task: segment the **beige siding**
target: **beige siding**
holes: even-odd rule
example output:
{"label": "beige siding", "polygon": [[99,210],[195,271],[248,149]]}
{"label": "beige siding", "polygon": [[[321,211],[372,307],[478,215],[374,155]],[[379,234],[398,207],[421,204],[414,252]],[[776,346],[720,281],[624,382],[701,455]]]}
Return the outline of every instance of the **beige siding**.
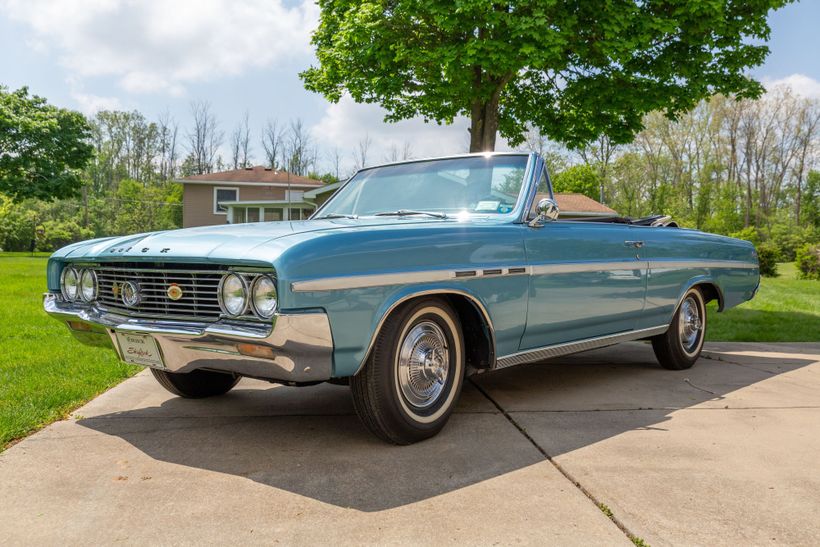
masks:
{"label": "beige siding", "polygon": [[214,188],[239,188],[238,200],[243,201],[278,200],[284,200],[286,188],[267,186],[245,186],[225,184],[184,184],[183,207],[183,227],[225,224],[228,216],[224,214],[214,214]]}

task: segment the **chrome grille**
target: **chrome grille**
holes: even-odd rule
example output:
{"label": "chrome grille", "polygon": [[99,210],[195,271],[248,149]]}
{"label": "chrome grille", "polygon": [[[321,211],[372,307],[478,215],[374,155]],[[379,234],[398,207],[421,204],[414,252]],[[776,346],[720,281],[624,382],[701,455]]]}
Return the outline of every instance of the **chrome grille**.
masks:
{"label": "chrome grille", "polygon": [[[98,277],[99,289],[98,304],[101,308],[125,315],[177,319],[191,319],[213,321],[219,319],[221,312],[218,300],[218,286],[222,276],[228,271],[218,267],[213,269],[200,265],[167,265],[161,268],[154,265],[124,264],[122,265],[105,265],[95,268]],[[127,307],[120,297],[121,292],[114,289],[115,284],[120,285],[128,280],[134,282],[140,287],[141,301],[134,307]],[[166,293],[171,284],[177,284],[182,290],[182,297],[177,300],[171,300]]]}

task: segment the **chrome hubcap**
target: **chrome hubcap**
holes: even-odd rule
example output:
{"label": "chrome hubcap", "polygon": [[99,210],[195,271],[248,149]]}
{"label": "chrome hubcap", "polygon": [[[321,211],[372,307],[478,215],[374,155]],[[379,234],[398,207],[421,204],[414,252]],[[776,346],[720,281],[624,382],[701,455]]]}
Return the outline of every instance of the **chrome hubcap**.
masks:
{"label": "chrome hubcap", "polygon": [[688,353],[692,353],[697,347],[700,338],[703,325],[698,304],[693,297],[688,296],[681,305],[679,317],[679,333],[680,341],[684,350]]}
{"label": "chrome hubcap", "polygon": [[417,408],[426,408],[434,404],[441,395],[446,384],[449,371],[449,353],[444,332],[437,324],[431,321],[423,321],[413,327],[407,334],[401,344],[398,357],[398,379],[402,394],[408,403]]}

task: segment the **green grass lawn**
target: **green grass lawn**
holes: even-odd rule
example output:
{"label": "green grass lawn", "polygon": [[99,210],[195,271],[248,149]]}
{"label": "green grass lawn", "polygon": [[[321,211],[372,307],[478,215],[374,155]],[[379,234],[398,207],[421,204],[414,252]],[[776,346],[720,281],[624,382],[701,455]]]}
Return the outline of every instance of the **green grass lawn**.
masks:
{"label": "green grass lawn", "polygon": [[796,277],[797,271],[793,263],[780,263],[778,267],[779,276],[775,278],[763,278],[757,295],[750,301],[722,313],[717,313],[715,302],[709,305],[707,339],[711,341],[809,342],[820,342],[820,281],[800,280]]}
{"label": "green grass lawn", "polygon": [[42,309],[41,296],[46,289],[45,280],[46,259],[42,257],[31,257],[26,253],[0,253],[0,452],[11,442],[48,423],[63,417],[86,401],[140,369],[120,363],[111,350],[87,347],[74,340],[65,326],[48,317]]}
{"label": "green grass lawn", "polygon": [[[45,289],[45,257],[31,257],[24,253],[0,253],[0,379],[0,452],[10,442],[27,434],[46,424],[63,417],[86,401],[139,370],[119,362],[112,350],[87,347],[74,340],[65,326],[49,318],[42,310],[41,296]],[[764,278],[759,292],[754,300],[721,314],[716,313],[715,304],[710,305],[708,339],[714,341],[820,341],[820,282],[797,280],[793,264],[781,264],[779,278]]]}

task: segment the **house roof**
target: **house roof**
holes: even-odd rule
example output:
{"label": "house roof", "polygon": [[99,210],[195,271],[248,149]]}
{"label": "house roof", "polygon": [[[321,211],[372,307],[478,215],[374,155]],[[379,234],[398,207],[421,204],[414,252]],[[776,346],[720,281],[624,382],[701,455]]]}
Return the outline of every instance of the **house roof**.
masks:
{"label": "house roof", "polygon": [[[576,214],[608,216],[613,215],[618,215],[616,211],[597,201],[582,194],[576,193],[555,193],[554,197],[561,214]],[[536,201],[550,196],[545,194],[536,194]]]}
{"label": "house roof", "polygon": [[307,191],[304,193],[304,197],[310,199],[314,199],[320,195],[325,193],[334,191],[340,187],[345,181],[339,181],[334,183],[324,185],[324,186]]}
{"label": "house roof", "polygon": [[270,186],[284,186],[288,185],[315,188],[323,186],[322,181],[300,176],[279,170],[275,170],[262,166],[256,166],[247,168],[191,176],[176,180],[183,183],[216,184],[255,185]]}

